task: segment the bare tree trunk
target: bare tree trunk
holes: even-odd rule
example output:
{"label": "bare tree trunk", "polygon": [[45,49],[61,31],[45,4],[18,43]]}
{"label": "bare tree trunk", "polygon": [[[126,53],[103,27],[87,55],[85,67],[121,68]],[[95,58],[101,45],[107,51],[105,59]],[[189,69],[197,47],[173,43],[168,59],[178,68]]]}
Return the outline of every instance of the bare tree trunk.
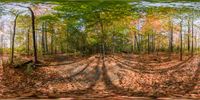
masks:
{"label": "bare tree trunk", "polygon": [[[112,35],[112,54],[115,54],[115,42],[114,35]],[[134,41],[132,44],[133,48],[132,46],[132,53],[134,50]]]}
{"label": "bare tree trunk", "polygon": [[27,36],[27,54],[29,57],[30,53],[30,38],[29,40],[30,35],[29,37],[30,33],[29,35],[30,29],[28,29]]}
{"label": "bare tree trunk", "polygon": [[34,51],[33,49],[34,53],[34,64],[36,64],[38,62],[37,57],[37,47],[36,42],[36,38],[35,34],[36,36],[35,31],[35,16],[33,11],[29,6],[28,9],[29,9],[31,13],[31,18],[32,16],[31,20],[32,18],[32,28],[33,42],[33,47]]}
{"label": "bare tree trunk", "polygon": [[0,39],[1,44],[0,49],[1,47],[0,54],[4,55],[3,54],[4,44],[4,35],[0,35],[1,36]]}
{"label": "bare tree trunk", "polygon": [[48,44],[47,37],[48,39],[47,32],[47,27],[45,23],[45,50],[47,55],[49,51],[48,48]]}
{"label": "bare tree trunk", "polygon": [[169,42],[169,60],[171,57],[172,52],[173,54],[173,23],[171,18],[169,22],[170,29]]}
{"label": "bare tree trunk", "polygon": [[11,55],[11,63],[10,61],[11,65],[14,61],[13,62],[14,56],[14,45],[16,32],[16,27],[17,19],[19,15],[18,13],[15,17],[13,29],[12,42]]}
{"label": "bare tree trunk", "polygon": [[193,40],[194,36],[193,38],[194,34],[194,19],[192,15],[192,45],[191,50],[192,48],[191,52],[191,56],[193,56],[194,50],[194,38]]}
{"label": "bare tree trunk", "polygon": [[140,46],[139,37],[138,39],[139,35],[137,36],[136,34],[135,37],[137,48],[137,50],[140,54]]}
{"label": "bare tree trunk", "polygon": [[148,32],[148,54],[150,54],[150,36]]}
{"label": "bare tree trunk", "polygon": [[54,52],[54,29],[52,29],[51,40],[51,54],[55,53]]}
{"label": "bare tree trunk", "polygon": [[101,30],[102,34],[101,38],[102,44],[102,54],[104,60],[105,54],[105,46],[104,35],[103,37],[104,32],[103,23],[101,21],[100,26],[101,24]]}
{"label": "bare tree trunk", "polygon": [[155,50],[155,34],[152,34],[152,51],[154,54]]}
{"label": "bare tree trunk", "polygon": [[104,34],[104,28],[103,23],[101,19],[101,13],[99,13],[98,17],[100,21],[99,22],[101,23],[99,23],[101,30],[101,37],[100,35],[101,39],[101,46],[102,48],[101,47],[102,51],[101,49],[102,57],[103,61],[104,60],[105,54],[105,47]]}
{"label": "bare tree trunk", "polygon": [[190,20],[188,20],[188,52],[190,52]]}
{"label": "bare tree trunk", "polygon": [[45,33],[45,29],[44,31],[45,27],[44,29],[45,25],[44,27],[45,23],[43,21],[42,28],[42,53],[44,56],[45,52],[45,35],[44,37]]}
{"label": "bare tree trunk", "polygon": [[171,47],[171,51],[173,54],[173,22],[172,22],[171,35],[171,44],[170,49]]}
{"label": "bare tree trunk", "polygon": [[181,18],[180,27],[180,60],[182,61],[183,60],[182,55],[183,55],[182,44],[183,46],[182,39],[182,24],[183,20]]}

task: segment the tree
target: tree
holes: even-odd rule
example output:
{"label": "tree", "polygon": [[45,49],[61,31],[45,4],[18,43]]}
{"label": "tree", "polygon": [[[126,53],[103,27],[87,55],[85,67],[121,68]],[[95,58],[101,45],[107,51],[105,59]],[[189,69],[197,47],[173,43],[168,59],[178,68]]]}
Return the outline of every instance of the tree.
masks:
{"label": "tree", "polygon": [[183,19],[181,19],[180,24],[180,59],[182,62],[183,58],[183,46],[182,33],[182,27]]}
{"label": "tree", "polygon": [[26,8],[31,12],[31,16],[32,28],[33,42],[33,47],[34,51],[33,49],[34,55],[34,65],[38,62],[37,53],[37,48],[36,41],[35,28],[35,16],[33,10],[32,11],[31,7],[28,7],[19,5],[17,5],[21,7]]}
{"label": "tree", "polygon": [[188,47],[187,45],[188,49],[188,52],[190,52],[190,18],[188,18],[188,38],[187,36],[188,40],[188,45],[187,43]]}
{"label": "tree", "polygon": [[191,28],[192,28],[191,31],[192,29],[192,34],[191,39],[192,37],[191,43],[192,41],[191,48],[191,56],[193,56],[194,50],[194,11],[192,11],[192,20],[191,25],[192,23]]}
{"label": "tree", "polygon": [[15,17],[14,22],[13,29],[12,42],[11,55],[11,59],[10,63],[12,64],[13,63],[14,55],[14,49],[15,37],[16,31],[17,19],[20,13],[17,11],[13,10],[12,13]]}

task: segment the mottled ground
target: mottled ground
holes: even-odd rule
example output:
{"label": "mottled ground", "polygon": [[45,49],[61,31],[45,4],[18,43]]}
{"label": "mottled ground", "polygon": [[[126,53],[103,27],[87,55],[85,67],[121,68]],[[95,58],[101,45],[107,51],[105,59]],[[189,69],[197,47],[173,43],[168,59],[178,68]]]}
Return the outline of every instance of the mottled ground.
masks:
{"label": "mottled ground", "polygon": [[[4,78],[4,83],[6,87],[2,98],[78,98],[85,99],[83,98],[108,99],[143,99],[152,99],[157,98],[161,99],[174,98],[200,98],[200,68],[199,63],[200,61],[199,56],[189,57],[185,58],[184,61],[174,60],[167,60],[164,58],[154,59],[151,61],[149,60],[145,61],[145,58],[133,55],[114,55],[107,56],[103,59],[101,59],[100,55],[96,55],[86,58],[71,60],[61,57],[59,61],[53,61],[46,66],[40,67],[36,69],[30,74],[27,73],[19,69],[15,69],[6,67]],[[144,61],[140,60],[144,59]]]}
{"label": "mottled ground", "polygon": [[3,95],[3,89],[4,87],[2,82],[3,74],[3,68],[1,58],[0,60],[0,97],[4,96]]}

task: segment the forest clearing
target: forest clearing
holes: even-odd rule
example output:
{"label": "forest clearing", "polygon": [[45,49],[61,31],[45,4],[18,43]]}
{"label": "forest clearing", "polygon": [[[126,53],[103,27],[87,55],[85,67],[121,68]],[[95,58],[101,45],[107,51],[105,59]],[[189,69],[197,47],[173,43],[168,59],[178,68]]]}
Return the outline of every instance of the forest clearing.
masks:
{"label": "forest clearing", "polygon": [[112,1],[100,0],[89,1],[85,0],[81,1],[45,0],[1,0],[0,3],[0,99],[74,99],[127,100],[149,100],[156,99],[160,100],[177,99],[200,99],[200,29],[200,2],[193,0],[137,0]]}

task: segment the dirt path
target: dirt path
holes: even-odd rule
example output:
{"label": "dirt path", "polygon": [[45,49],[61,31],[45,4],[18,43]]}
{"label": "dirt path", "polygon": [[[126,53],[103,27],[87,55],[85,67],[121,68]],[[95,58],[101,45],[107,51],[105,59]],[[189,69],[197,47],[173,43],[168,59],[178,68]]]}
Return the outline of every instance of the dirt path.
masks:
{"label": "dirt path", "polygon": [[[21,98],[64,98],[68,97],[73,98],[87,98],[100,99],[104,98],[111,99],[142,99],[140,100],[146,99],[148,100],[150,98],[142,98],[144,97],[157,98],[169,96],[172,97],[179,97],[189,98],[187,97],[195,98],[200,97],[200,76],[199,57],[195,57],[176,67],[178,68],[166,68],[167,70],[163,73],[158,70],[163,70],[163,68],[157,68],[153,71],[146,69],[138,69],[138,66],[131,65],[130,63],[124,64],[120,62],[124,62],[128,60],[121,58],[116,58],[121,60],[120,61],[108,56],[103,60],[98,56],[92,56],[92,57],[75,62],[76,63],[61,64],[44,67],[39,68],[30,75],[21,74],[17,73],[13,73],[14,76],[10,77],[10,79],[19,79],[19,81],[15,80],[16,84],[18,81],[18,84],[9,85],[13,82],[7,82],[8,90],[5,94],[8,98],[20,97]],[[131,70],[129,69],[137,69],[137,71]],[[146,72],[151,71],[151,74]],[[122,65],[120,67],[119,63]]]}

